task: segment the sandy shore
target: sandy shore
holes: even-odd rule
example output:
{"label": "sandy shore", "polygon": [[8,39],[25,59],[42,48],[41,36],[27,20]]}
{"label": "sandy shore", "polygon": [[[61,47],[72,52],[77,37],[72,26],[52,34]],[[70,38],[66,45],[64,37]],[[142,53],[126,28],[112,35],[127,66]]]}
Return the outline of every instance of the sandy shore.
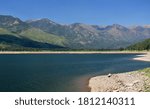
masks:
{"label": "sandy shore", "polygon": [[135,71],[137,72],[131,72],[120,74],[114,74],[110,77],[106,76],[108,75],[94,77],[90,79],[89,84],[90,89],[91,87],[91,92],[144,92],[146,90],[145,87],[146,86],[150,87],[150,78],[146,76],[145,76],[144,72],[139,72]]}
{"label": "sandy shore", "polygon": [[[114,74],[109,77],[108,76],[108,75],[94,77],[89,80],[89,87],[90,87],[92,92],[141,92],[150,91],[150,76],[146,76],[149,75],[150,75],[150,67],[148,70],[146,69],[143,70],[130,72],[118,74]],[[138,57],[134,58],[134,60],[145,61],[150,61],[150,53],[147,53],[143,55],[139,55]]]}
{"label": "sandy shore", "polygon": [[145,52],[141,51],[143,52],[135,51],[0,51],[0,54],[143,54],[147,53]]}
{"label": "sandy shore", "polygon": [[148,53],[142,55],[138,55],[138,57],[134,58],[134,60],[145,61],[150,61],[150,52],[146,52]]}
{"label": "sandy shore", "polygon": [[114,74],[110,77],[108,77],[108,75],[94,77],[89,80],[89,87],[91,88],[91,92],[141,92],[150,91],[150,77],[148,76],[147,75],[145,71],[132,71],[134,72],[130,72],[119,74]]}

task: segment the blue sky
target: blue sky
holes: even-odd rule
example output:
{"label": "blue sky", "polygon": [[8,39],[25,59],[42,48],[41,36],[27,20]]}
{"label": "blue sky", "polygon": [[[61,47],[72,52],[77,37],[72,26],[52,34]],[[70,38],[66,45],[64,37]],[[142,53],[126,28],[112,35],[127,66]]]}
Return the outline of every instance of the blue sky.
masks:
{"label": "blue sky", "polygon": [[48,18],[56,22],[64,24],[68,24],[77,22],[89,24],[106,25],[117,24],[115,23],[128,26],[126,25],[141,25],[150,24],[150,0],[0,0],[0,14],[8,15],[12,15],[20,18],[23,20],[39,18]]}

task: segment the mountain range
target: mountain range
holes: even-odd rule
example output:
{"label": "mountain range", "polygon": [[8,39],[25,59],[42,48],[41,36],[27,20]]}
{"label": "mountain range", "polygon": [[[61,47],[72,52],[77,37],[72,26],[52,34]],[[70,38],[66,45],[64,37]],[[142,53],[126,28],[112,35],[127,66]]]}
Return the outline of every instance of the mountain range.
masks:
{"label": "mountain range", "polygon": [[109,26],[89,25],[80,23],[76,23],[65,25],[60,24],[50,20],[46,18],[38,19],[23,21],[18,18],[12,16],[6,15],[0,15],[0,49],[3,50],[7,50],[11,49],[11,50],[30,49],[34,50],[35,49],[66,49],[70,48],[71,49],[114,49],[125,48],[131,45],[144,40],[150,38],[150,25],[141,26],[127,27],[118,24],[108,25]]}

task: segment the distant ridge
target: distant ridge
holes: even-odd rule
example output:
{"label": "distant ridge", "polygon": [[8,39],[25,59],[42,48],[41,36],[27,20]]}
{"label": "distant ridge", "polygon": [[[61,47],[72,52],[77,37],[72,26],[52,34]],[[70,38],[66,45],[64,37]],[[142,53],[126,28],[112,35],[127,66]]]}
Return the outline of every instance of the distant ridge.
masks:
{"label": "distant ridge", "polygon": [[[4,37],[5,35],[9,35],[9,39],[11,39],[11,36],[14,37],[24,40],[26,39],[35,42],[42,44],[45,44],[54,45],[54,48],[60,48],[81,49],[116,49],[125,48],[131,45],[144,40],[150,38],[150,26],[148,25],[143,26],[127,27],[118,24],[108,25],[109,26],[89,25],[80,23],[76,23],[68,25],[63,25],[50,20],[46,18],[39,19],[35,19],[24,21],[20,20],[19,18],[7,15],[0,15],[0,37]],[[4,40],[4,38],[0,38],[0,49],[5,49],[5,47],[7,48],[8,41]],[[17,40],[14,40],[10,43],[15,45]],[[46,49],[52,49],[53,47],[45,46]],[[36,45],[36,48],[41,48],[41,45]],[[35,48],[35,45],[34,47],[30,46],[30,48]]]}

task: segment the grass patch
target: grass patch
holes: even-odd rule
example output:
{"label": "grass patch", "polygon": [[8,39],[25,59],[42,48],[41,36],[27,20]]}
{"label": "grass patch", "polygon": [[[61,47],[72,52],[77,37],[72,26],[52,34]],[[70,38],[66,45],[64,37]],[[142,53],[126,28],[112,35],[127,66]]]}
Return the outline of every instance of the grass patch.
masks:
{"label": "grass patch", "polygon": [[44,43],[47,43],[57,45],[64,46],[65,42],[66,44],[66,39],[62,36],[57,36],[52,34],[46,33],[42,31],[39,29],[32,28],[27,30],[26,30],[20,33],[20,35],[32,40]]}
{"label": "grass patch", "polygon": [[150,92],[150,87],[146,85],[144,86],[145,90],[144,88],[145,91],[143,92]]}
{"label": "grass patch", "polygon": [[[138,71],[140,72],[144,72],[144,75],[150,78],[150,68],[146,68]],[[144,88],[145,92],[150,92],[150,85],[146,82],[148,81],[145,81]]]}
{"label": "grass patch", "polygon": [[138,71],[140,72],[144,72],[145,74],[146,77],[147,75],[150,79],[150,68],[146,68]]}

